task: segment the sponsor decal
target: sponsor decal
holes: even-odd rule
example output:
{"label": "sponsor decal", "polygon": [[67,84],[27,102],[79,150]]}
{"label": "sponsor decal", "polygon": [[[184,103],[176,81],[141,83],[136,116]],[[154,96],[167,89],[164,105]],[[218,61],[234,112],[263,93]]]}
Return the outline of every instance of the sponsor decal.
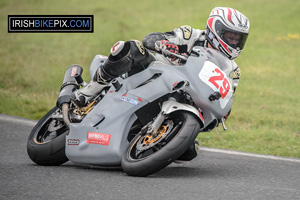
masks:
{"label": "sponsor decal", "polygon": [[86,143],[95,144],[104,145],[109,146],[111,137],[111,135],[109,134],[94,132],[87,132],[87,139]]}
{"label": "sponsor decal", "polygon": [[79,145],[80,141],[79,139],[68,139],[67,142],[68,145]]}
{"label": "sponsor decal", "polygon": [[57,32],[93,32],[94,23],[93,21],[94,15],[8,15],[8,32],[52,32],[50,33]]}
{"label": "sponsor decal", "polygon": [[124,94],[120,99],[123,101],[130,103],[136,106],[138,106],[139,102],[142,102],[142,100],[140,97],[139,100],[131,99],[133,98],[126,97],[126,94]]}
{"label": "sponsor decal", "polygon": [[145,49],[143,45],[140,41],[136,40],[133,41],[137,44],[136,45],[141,53],[141,54],[145,55]]}
{"label": "sponsor decal", "polygon": [[229,75],[230,78],[235,79],[239,79],[241,74],[241,72],[239,68],[237,67],[236,69],[232,71]]}
{"label": "sponsor decal", "polygon": [[190,38],[192,34],[192,28],[190,26],[184,25],[186,26],[181,26],[180,29],[182,30],[183,34],[183,38],[187,40],[190,39]]}

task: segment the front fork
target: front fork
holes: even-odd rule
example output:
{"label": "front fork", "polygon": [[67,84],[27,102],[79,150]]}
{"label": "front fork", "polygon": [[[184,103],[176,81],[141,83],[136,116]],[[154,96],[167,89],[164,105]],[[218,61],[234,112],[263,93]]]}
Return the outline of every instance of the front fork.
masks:
{"label": "front fork", "polygon": [[159,127],[160,128],[166,117],[166,113],[165,115],[164,111],[161,111],[157,116],[153,122],[154,123],[152,123],[148,125],[147,134],[152,134],[156,135],[158,131]]}
{"label": "front fork", "polygon": [[197,116],[201,125],[202,128],[204,125],[204,119],[200,111],[194,107],[190,105],[177,102],[175,98],[171,97],[166,101],[165,102],[164,101],[160,112],[152,123],[148,125],[147,133],[154,134],[156,134],[158,130],[161,126],[168,114],[179,110],[183,110],[191,113]]}

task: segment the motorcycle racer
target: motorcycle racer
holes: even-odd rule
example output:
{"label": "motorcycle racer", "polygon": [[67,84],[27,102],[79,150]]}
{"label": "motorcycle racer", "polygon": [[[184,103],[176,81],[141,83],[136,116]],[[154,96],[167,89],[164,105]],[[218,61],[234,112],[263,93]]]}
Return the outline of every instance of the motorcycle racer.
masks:
{"label": "motorcycle racer", "polygon": [[212,48],[218,50],[231,60],[233,68],[235,79],[238,79],[240,74],[239,69],[233,59],[239,56],[243,49],[249,33],[250,24],[247,17],[235,9],[222,7],[216,7],[211,12],[208,18],[205,30],[194,29],[187,25],[176,28],[172,31],[163,33],[156,32],[148,34],[143,40],[142,43],[136,40],[126,41],[128,42],[119,41],[111,47],[111,52],[106,62],[102,65],[100,65],[93,79],[88,84],[88,85],[76,91],[73,98],[76,100],[79,105],[84,105],[93,97],[98,93],[113,79],[118,77],[123,74],[127,73],[130,75],[134,74],[148,67],[152,61],[159,60],[168,64],[177,65],[181,63],[179,58],[162,53],[158,47],[165,46],[166,49],[177,54],[190,54],[193,47],[198,46]]}

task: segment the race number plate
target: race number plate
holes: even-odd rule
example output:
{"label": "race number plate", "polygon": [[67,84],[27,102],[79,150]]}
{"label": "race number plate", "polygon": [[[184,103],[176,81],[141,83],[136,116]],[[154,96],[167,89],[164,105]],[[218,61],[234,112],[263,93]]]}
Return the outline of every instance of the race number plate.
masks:
{"label": "race number plate", "polygon": [[205,61],[204,65],[199,74],[199,78],[211,88],[216,92],[218,92],[221,94],[221,98],[219,99],[220,105],[222,109],[226,106],[233,94],[233,92],[231,84],[228,77],[227,76],[218,66],[213,63],[209,61]]}

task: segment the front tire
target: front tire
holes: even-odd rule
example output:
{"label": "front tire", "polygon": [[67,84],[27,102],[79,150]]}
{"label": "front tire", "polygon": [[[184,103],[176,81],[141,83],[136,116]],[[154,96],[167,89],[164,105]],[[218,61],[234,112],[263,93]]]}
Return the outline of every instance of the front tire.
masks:
{"label": "front tire", "polygon": [[[184,111],[176,111],[178,112],[171,113],[165,121],[162,126],[165,124],[171,124],[166,122],[172,122],[171,130],[166,130],[168,128],[165,128],[167,135],[162,139],[157,140],[154,138],[150,138],[144,135],[148,133],[139,132],[131,142],[122,157],[122,162],[121,162],[124,172],[131,176],[147,176],[157,172],[170,164],[177,159],[189,148],[196,138],[200,130],[200,125],[197,118],[192,114],[188,112]],[[153,144],[150,143],[153,141]]]}
{"label": "front tire", "polygon": [[61,121],[56,120],[51,118],[52,115],[60,109],[57,107],[55,107],[45,115],[35,126],[31,132],[28,139],[27,146],[27,151],[29,156],[32,161],[39,165],[50,166],[57,166],[62,164],[68,161],[68,159],[65,154],[65,146],[66,136],[69,131],[68,127]]}

